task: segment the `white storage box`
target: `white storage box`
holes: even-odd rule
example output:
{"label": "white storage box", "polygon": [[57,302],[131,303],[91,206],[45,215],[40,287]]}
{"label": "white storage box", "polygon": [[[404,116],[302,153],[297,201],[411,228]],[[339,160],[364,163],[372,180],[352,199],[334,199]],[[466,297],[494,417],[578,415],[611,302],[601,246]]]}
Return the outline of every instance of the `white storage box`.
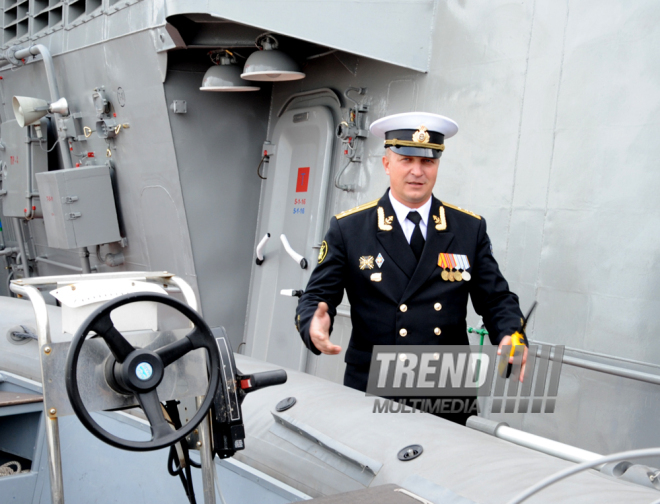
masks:
{"label": "white storage box", "polygon": [[[62,303],[62,332],[73,335],[80,326],[93,311],[104,303],[124,294],[142,292],[166,294],[165,290],[158,285],[143,281],[119,279],[115,280],[87,280],[72,284],[60,284],[57,289],[49,292]],[[153,330],[158,330],[157,303],[149,302],[139,302],[120,307],[112,312],[111,318],[118,331]]]}

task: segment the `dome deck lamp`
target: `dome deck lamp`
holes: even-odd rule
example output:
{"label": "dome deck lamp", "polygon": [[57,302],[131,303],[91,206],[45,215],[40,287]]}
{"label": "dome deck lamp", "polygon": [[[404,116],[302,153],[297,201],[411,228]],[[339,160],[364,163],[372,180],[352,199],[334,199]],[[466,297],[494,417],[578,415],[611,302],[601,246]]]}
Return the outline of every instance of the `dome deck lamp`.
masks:
{"label": "dome deck lamp", "polygon": [[256,44],[259,50],[254,52],[247,58],[241,78],[252,81],[268,81],[272,82],[296,80],[304,78],[306,74],[301,71],[300,66],[287,54],[277,50],[279,44],[275,37],[269,34],[265,34],[257,38]]}
{"label": "dome deck lamp", "polygon": [[258,91],[260,88],[241,78],[241,71],[240,67],[236,65],[236,59],[233,53],[228,50],[222,50],[218,51],[211,51],[209,55],[214,65],[207,70],[203,78],[202,84],[200,91],[227,92],[239,92]]}

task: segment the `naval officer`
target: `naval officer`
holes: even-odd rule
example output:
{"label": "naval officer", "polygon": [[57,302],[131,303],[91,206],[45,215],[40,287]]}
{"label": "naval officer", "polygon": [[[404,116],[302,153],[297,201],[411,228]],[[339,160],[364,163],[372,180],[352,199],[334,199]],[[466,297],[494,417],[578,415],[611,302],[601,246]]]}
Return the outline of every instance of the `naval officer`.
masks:
{"label": "naval officer", "polygon": [[[381,159],[391,186],[381,198],[340,213],[333,218],[318,257],[318,263],[298,304],[296,315],[296,325],[305,344],[315,354],[338,354],[342,349],[329,340],[335,315],[345,289],[351,308],[352,334],[345,355],[346,367],[344,385],[366,392],[373,345],[467,345],[466,316],[469,296],[477,313],[482,316],[492,343],[501,347],[511,343],[511,334],[520,329],[522,317],[517,296],[511,292],[493,255],[484,217],[437,199],[432,195],[445,140],[458,133],[457,123],[443,116],[416,112],[388,116],[373,123],[370,129],[373,135],[384,138],[385,155]],[[469,415],[459,414],[447,418],[464,424]]]}

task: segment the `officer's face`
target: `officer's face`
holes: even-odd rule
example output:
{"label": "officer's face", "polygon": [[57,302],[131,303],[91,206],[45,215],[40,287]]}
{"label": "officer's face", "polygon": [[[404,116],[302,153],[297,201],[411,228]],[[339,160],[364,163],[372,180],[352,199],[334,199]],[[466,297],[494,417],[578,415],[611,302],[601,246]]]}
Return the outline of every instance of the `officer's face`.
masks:
{"label": "officer's face", "polygon": [[386,172],[390,178],[390,186],[392,194],[397,200],[411,208],[417,208],[424,204],[430,197],[436,180],[439,163],[439,159],[400,155],[388,149],[383,157],[383,164]]}

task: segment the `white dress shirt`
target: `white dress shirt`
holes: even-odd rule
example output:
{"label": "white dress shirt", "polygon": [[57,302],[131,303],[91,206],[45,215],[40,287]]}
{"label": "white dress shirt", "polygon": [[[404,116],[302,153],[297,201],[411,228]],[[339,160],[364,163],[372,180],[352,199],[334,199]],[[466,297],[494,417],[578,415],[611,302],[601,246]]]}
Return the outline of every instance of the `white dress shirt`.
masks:
{"label": "white dress shirt", "polygon": [[415,227],[415,223],[407,219],[408,213],[411,211],[417,211],[421,217],[419,224],[423,238],[426,239],[427,227],[428,219],[429,219],[432,197],[429,198],[428,201],[418,208],[414,209],[408,207],[394,198],[390,190],[388,194],[391,203],[408,243],[410,243],[411,237]]}

